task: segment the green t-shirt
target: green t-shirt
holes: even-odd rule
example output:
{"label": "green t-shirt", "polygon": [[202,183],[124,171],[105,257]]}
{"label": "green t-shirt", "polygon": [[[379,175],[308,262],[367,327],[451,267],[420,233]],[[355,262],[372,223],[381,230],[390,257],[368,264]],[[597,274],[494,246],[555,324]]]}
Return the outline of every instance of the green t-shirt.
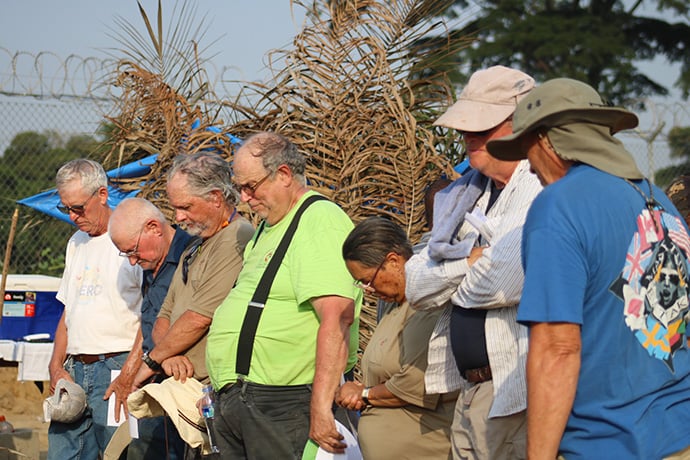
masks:
{"label": "green t-shirt", "polygon": [[[333,295],[355,300],[355,320],[350,330],[350,351],[347,369],[351,369],[357,361],[359,314],[361,308],[362,292],[356,288],[342,258],[342,244],[353,227],[351,220],[336,204],[326,201],[319,201],[312,204],[304,213],[274,281],[257,329],[248,381],[269,385],[295,385],[312,383],[315,370],[316,343],[319,319],[309,299]],[[206,353],[206,362],[213,386],[218,389],[236,380],[235,365],[239,334],[249,302],[266,267],[299,206],[309,196],[316,192],[307,192],[286,216],[273,226],[267,226],[247,245],[244,256],[244,265],[234,288],[216,311],[209,332]]]}

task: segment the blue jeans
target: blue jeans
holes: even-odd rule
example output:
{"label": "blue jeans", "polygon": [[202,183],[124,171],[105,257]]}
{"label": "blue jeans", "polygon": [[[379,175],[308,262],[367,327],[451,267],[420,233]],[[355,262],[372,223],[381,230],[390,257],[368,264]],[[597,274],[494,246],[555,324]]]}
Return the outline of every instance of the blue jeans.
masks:
{"label": "blue jeans", "polygon": [[269,459],[300,459],[309,436],[311,390],[310,386],[278,387],[239,382],[220,392],[216,405],[217,409],[214,427],[221,458],[258,460]]}
{"label": "blue jeans", "polygon": [[47,460],[65,460],[69,459],[90,460],[97,460],[105,449],[117,427],[113,426],[107,426],[107,417],[108,401],[103,399],[105,393],[111,381],[111,370],[120,370],[127,356],[126,352],[114,357],[98,361],[92,364],[85,364],[68,358],[64,366],[75,382],[83,388],[86,394],[88,406],[82,418],[76,422],[70,424],[55,422],[51,422],[48,431],[49,446]]}

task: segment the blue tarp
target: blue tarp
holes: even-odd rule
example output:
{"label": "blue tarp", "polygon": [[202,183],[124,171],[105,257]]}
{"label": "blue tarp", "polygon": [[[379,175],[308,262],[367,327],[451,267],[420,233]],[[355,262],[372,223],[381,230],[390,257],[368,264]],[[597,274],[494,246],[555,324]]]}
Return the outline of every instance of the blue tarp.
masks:
{"label": "blue tarp", "polygon": [[[60,199],[56,189],[54,189],[29,197],[19,200],[17,203],[30,207],[66,222],[73,224],[68,215],[66,215],[57,210],[56,206],[60,203]],[[158,154],[154,154],[144,158],[115,169],[111,170],[106,173],[109,178],[117,179],[121,179],[141,177],[150,173],[151,167],[156,161]],[[108,203],[111,208],[115,208],[119,202],[127,198],[136,196],[139,190],[135,190],[126,192],[115,186],[109,185],[108,188],[109,194]],[[241,144],[243,140],[227,133],[227,136],[231,144]],[[211,126],[204,129],[216,133],[222,132],[216,127]],[[198,129],[201,121],[197,120],[192,125],[192,130]],[[215,151],[214,147],[210,147],[202,150],[205,151]],[[225,142],[221,139],[217,141],[222,144]],[[186,138],[183,138],[182,143],[186,142]]]}
{"label": "blue tarp", "polygon": [[[73,224],[68,215],[61,213],[56,206],[60,203],[60,199],[56,189],[51,190],[19,200],[18,203],[32,208],[47,214],[63,221]],[[106,173],[109,178],[118,179],[141,177],[150,173],[151,167],[156,161],[158,154],[154,154],[144,158],[115,169],[111,170]],[[113,185],[108,185],[109,194],[108,203],[111,208],[115,208],[119,202],[127,198],[136,196],[139,190],[126,192]],[[469,160],[466,159],[454,168],[457,173],[463,174],[470,169]],[[241,144],[241,140],[235,136],[229,135],[229,139],[232,144]],[[216,128],[210,126],[207,130],[218,132]],[[214,150],[211,148],[205,150]]]}
{"label": "blue tarp", "polygon": [[[47,214],[63,221],[73,224],[68,215],[62,213],[55,207],[61,202],[56,188],[30,197],[19,200],[18,203],[32,208]],[[111,170],[106,173],[109,178],[116,179],[121,179],[141,177],[150,173],[151,167],[156,161],[158,154],[154,154],[145,158],[138,160],[118,168]],[[116,207],[119,202],[126,198],[135,196],[140,190],[130,191],[126,192],[113,185],[109,185],[108,188],[109,195],[108,202],[111,208]]]}

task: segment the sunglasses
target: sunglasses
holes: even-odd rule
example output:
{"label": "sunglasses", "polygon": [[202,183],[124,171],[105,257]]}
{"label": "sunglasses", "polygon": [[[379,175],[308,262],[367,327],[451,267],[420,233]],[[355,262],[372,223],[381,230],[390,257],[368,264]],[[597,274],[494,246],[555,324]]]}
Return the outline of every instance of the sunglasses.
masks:
{"label": "sunglasses", "polygon": [[499,126],[497,126],[490,129],[478,132],[460,131],[461,136],[464,138],[472,137],[477,138],[483,138],[487,137],[493,133],[496,129]]}
{"label": "sunglasses", "polygon": [[663,272],[659,274],[659,282],[663,282],[667,281],[671,284],[674,285],[678,285],[680,281],[680,279],[679,275],[675,274],[671,274],[663,273]]}
{"label": "sunglasses", "polygon": [[90,200],[91,200],[100,189],[100,188],[93,192],[89,198],[81,205],[67,206],[61,203],[55,206],[62,213],[67,215],[73,213],[79,215],[83,215],[85,211],[85,208]]}

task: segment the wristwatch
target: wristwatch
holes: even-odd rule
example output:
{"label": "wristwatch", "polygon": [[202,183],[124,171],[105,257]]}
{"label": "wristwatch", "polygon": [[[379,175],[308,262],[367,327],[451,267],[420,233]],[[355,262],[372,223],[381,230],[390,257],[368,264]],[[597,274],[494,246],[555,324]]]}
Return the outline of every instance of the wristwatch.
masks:
{"label": "wristwatch", "polygon": [[156,372],[161,372],[162,368],[161,364],[154,360],[150,357],[148,352],[145,352],[142,356],[141,358],[144,363],[151,369]]}
{"label": "wristwatch", "polygon": [[371,387],[365,387],[362,391],[361,395],[361,399],[362,399],[366,406],[371,406],[371,404],[368,398]]}

